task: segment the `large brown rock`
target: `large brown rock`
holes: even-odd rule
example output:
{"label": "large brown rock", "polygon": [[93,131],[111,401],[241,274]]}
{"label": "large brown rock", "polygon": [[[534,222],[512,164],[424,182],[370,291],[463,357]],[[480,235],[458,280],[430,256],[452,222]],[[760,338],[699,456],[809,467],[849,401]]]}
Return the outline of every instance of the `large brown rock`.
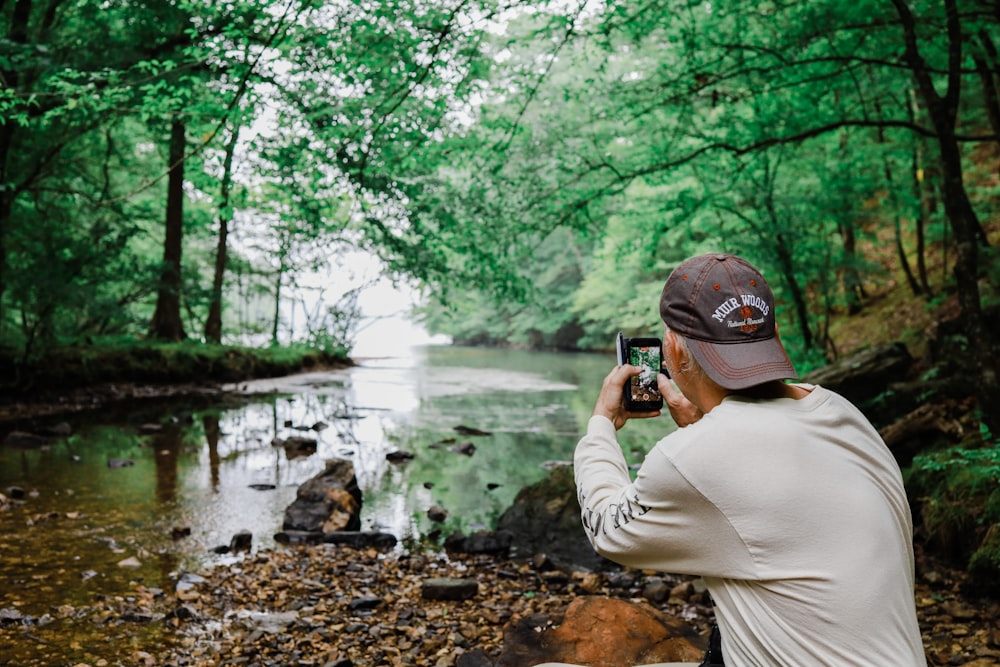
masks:
{"label": "large brown rock", "polygon": [[360,513],[362,502],[362,494],[358,485],[352,463],[343,459],[333,459],[328,461],[325,470],[308,480],[299,487],[295,501],[286,508],[283,525],[285,531],[301,531],[317,533],[332,533],[338,531],[357,531],[361,528]]}
{"label": "large brown rock", "polygon": [[706,641],[682,621],[669,617],[648,604],[601,596],[579,597],[568,606],[564,619],[558,626],[546,627],[536,618],[526,618],[505,628],[503,650],[494,667],[521,667],[549,662],[561,662],[598,667],[631,667],[635,665],[665,662],[699,662],[704,655]]}

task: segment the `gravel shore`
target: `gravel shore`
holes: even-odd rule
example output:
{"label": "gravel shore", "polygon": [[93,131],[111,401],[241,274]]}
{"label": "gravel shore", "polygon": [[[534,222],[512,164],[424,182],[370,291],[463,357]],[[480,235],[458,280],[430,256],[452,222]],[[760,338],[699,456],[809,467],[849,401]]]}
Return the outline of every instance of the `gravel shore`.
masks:
{"label": "gravel shore", "polygon": [[[322,545],[285,547],[247,555],[241,562],[178,578],[174,591],[136,587],[133,595],[108,598],[85,607],[54,610],[50,619],[7,619],[0,627],[0,645],[24,667],[59,664],[94,667],[125,665],[162,665],[187,667],[309,665],[320,667],[386,666],[493,667],[503,652],[505,626],[528,618],[539,631],[559,623],[569,603],[579,595],[601,595],[644,601],[684,621],[706,636],[712,611],[696,580],[649,572],[565,573],[536,562],[481,556],[450,557],[441,553],[411,554]],[[916,599],[930,665],[1000,665],[1000,603],[963,597],[961,573],[921,562]],[[443,577],[477,582],[478,594],[465,600],[432,600],[423,595],[426,581]],[[101,640],[73,640],[73,629],[86,627],[97,630]]]}

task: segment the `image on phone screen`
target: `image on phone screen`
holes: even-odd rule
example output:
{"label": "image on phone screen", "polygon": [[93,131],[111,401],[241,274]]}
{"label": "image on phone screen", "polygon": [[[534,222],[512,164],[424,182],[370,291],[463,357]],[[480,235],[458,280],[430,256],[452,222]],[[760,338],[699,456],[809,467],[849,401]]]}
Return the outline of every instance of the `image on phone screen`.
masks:
{"label": "image on phone screen", "polygon": [[642,373],[630,379],[630,398],[633,403],[641,403],[656,402],[662,399],[657,384],[657,377],[660,367],[660,345],[629,346],[629,364],[643,368]]}

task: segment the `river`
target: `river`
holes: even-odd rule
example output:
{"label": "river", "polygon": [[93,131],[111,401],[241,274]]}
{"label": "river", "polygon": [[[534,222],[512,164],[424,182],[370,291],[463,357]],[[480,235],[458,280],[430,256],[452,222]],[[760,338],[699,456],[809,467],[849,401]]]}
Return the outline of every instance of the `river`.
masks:
{"label": "river", "polygon": [[[38,618],[63,605],[84,604],[98,596],[128,593],[138,585],[171,590],[178,574],[247,556],[216,552],[241,530],[252,532],[254,549],[281,548],[273,539],[300,484],[321,470],[327,458],[351,459],[363,494],[362,529],[394,533],[401,541],[420,540],[437,527],[443,533],[491,528],[522,487],[543,478],[552,462],[568,461],[587,420],[602,379],[613,363],[611,355],[532,352],[444,346],[408,348],[403,355],[361,359],[353,368],[244,383],[239,388],[252,396],[245,402],[192,409],[174,402],[124,414],[107,411],[68,421],[72,434],[55,438],[43,448],[0,447],[0,492],[24,491],[24,500],[0,513],[0,567],[5,585],[0,592],[0,607]],[[640,463],[646,449],[673,424],[665,418],[631,422],[620,435],[629,462]],[[272,441],[295,436],[316,439],[316,452],[296,457]],[[449,516],[441,526],[428,520],[427,509],[436,504],[447,510]],[[414,457],[405,463],[389,463],[387,453],[409,451]],[[460,435],[458,425],[489,432],[487,436]]]}

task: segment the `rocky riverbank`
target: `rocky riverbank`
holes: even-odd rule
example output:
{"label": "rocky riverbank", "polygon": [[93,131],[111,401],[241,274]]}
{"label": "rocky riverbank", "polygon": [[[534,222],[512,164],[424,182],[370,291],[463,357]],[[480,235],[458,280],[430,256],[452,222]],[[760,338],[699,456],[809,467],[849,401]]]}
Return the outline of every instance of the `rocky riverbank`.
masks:
{"label": "rocky riverbank", "polygon": [[[56,609],[45,618],[19,617],[15,609],[0,610],[0,654],[18,646],[34,648],[15,655],[23,667],[59,664],[95,667],[150,665],[213,667],[223,665],[349,667],[353,666],[526,667],[535,660],[578,655],[584,645],[611,653],[621,646],[594,640],[593,629],[572,616],[574,604],[588,603],[607,613],[624,613],[611,603],[624,600],[644,618],[657,622],[674,638],[673,651],[699,650],[711,621],[711,609],[698,580],[640,571],[566,572],[552,568],[545,559],[516,560],[498,556],[465,556],[440,553],[407,554],[329,545],[283,547],[248,555],[237,563],[177,578],[172,591],[136,586],[132,594],[95,601],[92,605]],[[962,592],[962,574],[920,559],[915,593],[929,664],[983,667],[1000,664],[1000,603],[966,598]],[[103,639],[86,643],[70,640],[69,625],[90,624]],[[641,640],[651,645],[664,640],[648,636]],[[616,667],[625,662],[590,663]]]}

